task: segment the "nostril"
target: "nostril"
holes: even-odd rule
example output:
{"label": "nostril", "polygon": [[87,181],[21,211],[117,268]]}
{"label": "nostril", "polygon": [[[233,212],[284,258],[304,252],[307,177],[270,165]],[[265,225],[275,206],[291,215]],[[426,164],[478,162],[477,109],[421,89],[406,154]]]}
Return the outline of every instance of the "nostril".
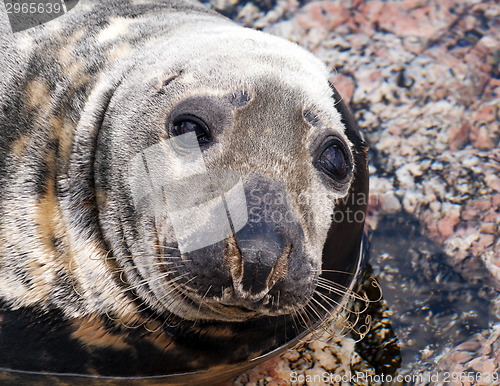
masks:
{"label": "nostril", "polygon": [[277,281],[286,276],[288,269],[288,263],[292,248],[292,244],[286,246],[283,252],[279,258],[278,258],[267,279],[267,287],[270,289],[275,285]]}
{"label": "nostril", "polygon": [[243,276],[241,284],[244,292],[248,293],[252,297],[259,296],[264,296],[267,291],[267,279],[273,265],[268,264],[262,250],[258,250],[250,252],[243,256],[244,261]]}
{"label": "nostril", "polygon": [[229,270],[234,283],[242,281],[243,275],[243,260],[241,252],[237,244],[236,239],[234,235],[225,240],[225,251],[224,255],[225,259],[225,265]]}

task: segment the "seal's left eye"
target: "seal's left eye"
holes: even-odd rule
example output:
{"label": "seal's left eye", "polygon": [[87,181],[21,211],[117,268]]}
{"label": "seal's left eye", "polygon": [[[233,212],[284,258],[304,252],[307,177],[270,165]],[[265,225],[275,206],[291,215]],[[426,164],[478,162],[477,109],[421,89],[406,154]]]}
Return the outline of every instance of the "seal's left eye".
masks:
{"label": "seal's left eye", "polygon": [[346,156],[345,151],[342,145],[336,141],[327,146],[323,151],[320,156],[318,160],[318,164],[328,175],[336,180],[342,180],[346,178],[348,174],[349,168],[348,158]]}
{"label": "seal's left eye", "polygon": [[193,132],[196,136],[199,144],[205,144],[210,142],[210,133],[208,128],[206,124],[198,118],[190,116],[180,117],[174,121],[172,129],[172,135],[177,136],[188,133]]}

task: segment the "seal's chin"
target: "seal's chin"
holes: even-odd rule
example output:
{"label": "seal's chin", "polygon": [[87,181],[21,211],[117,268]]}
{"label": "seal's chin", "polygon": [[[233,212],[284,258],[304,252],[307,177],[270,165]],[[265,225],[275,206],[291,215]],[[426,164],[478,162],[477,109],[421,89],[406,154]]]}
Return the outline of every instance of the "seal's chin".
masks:
{"label": "seal's chin", "polygon": [[[260,300],[255,302],[251,302],[233,297],[234,296],[229,296],[219,299],[214,299],[215,303],[220,305],[225,310],[229,312],[234,316],[240,315],[246,319],[250,317],[254,318],[268,316],[272,317],[290,314],[297,311],[304,306],[298,305],[291,305],[279,304],[279,300],[276,295],[267,294]],[[235,292],[231,290],[227,292]]]}
{"label": "seal's chin", "polygon": [[238,306],[230,306],[214,302],[215,303],[210,302],[210,304],[206,304],[202,306],[203,310],[203,319],[207,320],[223,322],[245,322],[251,320],[256,319],[260,317],[265,316],[258,312],[244,307]]}
{"label": "seal's chin", "polygon": [[[299,298],[289,294],[280,299],[281,294],[280,291],[271,291],[257,300],[241,299],[234,288],[229,287],[224,290],[221,296],[200,296],[196,292],[181,290],[177,297],[181,301],[173,306],[170,311],[183,319],[228,322],[244,322],[265,317],[275,317],[287,315],[293,315],[302,312],[309,302],[311,298],[305,297]],[[303,296],[306,291],[302,291]]]}
{"label": "seal's chin", "polygon": [[254,305],[253,309],[247,308],[247,304],[240,304],[236,302],[233,304],[226,304],[214,299],[210,299],[201,304],[194,312],[187,315],[183,315],[183,319],[206,320],[224,322],[244,322],[265,317],[276,317],[290,314],[300,309],[302,307],[293,308],[268,308],[264,306]]}

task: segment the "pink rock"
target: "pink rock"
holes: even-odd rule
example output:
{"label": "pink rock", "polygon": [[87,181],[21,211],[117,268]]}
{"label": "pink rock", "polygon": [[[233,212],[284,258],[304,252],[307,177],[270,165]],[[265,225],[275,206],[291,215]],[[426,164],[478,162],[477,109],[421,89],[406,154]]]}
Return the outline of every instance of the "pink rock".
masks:
{"label": "pink rock", "polygon": [[483,223],[481,226],[480,231],[484,233],[493,234],[497,232],[497,228],[495,224],[491,222],[487,223]]}
{"label": "pink rock", "polygon": [[335,87],[343,98],[346,104],[349,104],[351,101],[354,93],[355,87],[354,81],[351,77],[341,74],[337,74],[334,78],[333,82],[332,82]]}
{"label": "pink rock", "polygon": [[472,246],[471,251],[474,256],[478,256],[482,255],[485,249],[493,245],[493,244],[495,240],[494,236],[489,234],[482,234],[476,242],[474,242]]}
{"label": "pink rock", "polygon": [[375,70],[370,72],[365,72],[357,76],[357,82],[359,87],[367,93],[373,92],[379,88],[382,82],[382,74],[380,70]]}
{"label": "pink rock", "polygon": [[493,359],[490,359],[486,357],[480,357],[472,360],[467,364],[479,373],[488,374],[493,374],[496,368],[496,365]]}
{"label": "pink rock", "polygon": [[500,94],[500,79],[490,78],[488,82],[485,87],[485,89],[483,93],[483,98],[486,99],[492,99],[497,98]]}
{"label": "pink rock", "polygon": [[473,353],[469,352],[461,351],[453,351],[448,357],[451,363],[456,365],[459,364],[464,364],[472,359]]}
{"label": "pink rock", "polygon": [[[494,256],[491,261],[492,261],[492,262],[496,267],[500,267],[500,255],[496,255],[498,256]],[[497,250],[496,245],[495,247],[495,253]]]}
{"label": "pink rock", "polygon": [[498,123],[492,122],[488,125],[479,121],[473,128],[471,132],[470,137],[472,143],[475,148],[486,150],[487,149],[492,149],[498,146],[498,142],[500,131]]}
{"label": "pink rock", "polygon": [[460,222],[459,213],[458,215],[454,213],[450,213],[449,216],[445,217],[438,221],[437,228],[442,239],[443,240],[444,240],[453,234],[455,226]]}
{"label": "pink rock", "polygon": [[469,142],[470,125],[468,121],[464,121],[460,127],[451,127],[448,132],[449,136],[450,151],[455,151],[462,148],[464,146]]}
{"label": "pink rock", "polygon": [[482,91],[491,78],[492,65],[489,62],[487,57],[488,55],[487,51],[480,45],[476,45],[466,56],[464,61],[468,66],[469,68],[473,69],[473,76],[470,78],[473,82],[473,86],[474,90],[478,96],[482,94]]}
{"label": "pink rock", "polygon": [[491,199],[487,197],[488,198],[481,198],[474,201],[471,205],[472,208],[478,211],[483,211],[487,210],[491,207],[492,203]]}
{"label": "pink rock", "polygon": [[[488,186],[489,187],[494,190],[498,192],[500,192],[500,178],[497,176],[493,174],[490,174],[485,177],[485,181]],[[497,208],[499,207],[498,203],[496,206],[492,206]]]}
{"label": "pink rock", "polygon": [[500,223],[500,208],[496,207],[491,207],[485,214],[482,219],[483,221],[488,222]]}
{"label": "pink rock", "polygon": [[467,221],[469,221],[475,218],[478,214],[476,210],[472,208],[468,208],[468,207],[464,210],[463,210],[461,214],[462,220]]}
{"label": "pink rock", "polygon": [[475,340],[470,340],[462,343],[455,347],[455,350],[459,350],[464,351],[474,352],[480,349],[481,348],[481,344],[479,341]]}
{"label": "pink rock", "polygon": [[499,208],[500,206],[500,194],[497,194],[493,196],[491,200],[492,207],[497,208]]}
{"label": "pink rock", "polygon": [[446,19],[449,24],[453,21],[448,19],[449,12],[446,6],[442,6],[439,10],[434,9],[436,5],[428,6],[417,0],[404,0],[396,2],[368,1],[360,6],[358,9],[366,18],[374,23],[376,22],[380,27],[397,35],[403,37],[412,36],[428,38],[435,37],[438,31],[447,27]]}
{"label": "pink rock", "polygon": [[360,13],[368,20],[376,20],[384,8],[384,2],[380,1],[366,1],[364,2],[360,2],[361,4],[357,8]]}
{"label": "pink rock", "polygon": [[375,34],[375,30],[373,25],[370,20],[366,18],[363,14],[359,12],[355,12],[352,18],[348,20],[348,24],[352,30],[365,35],[371,37]]}
{"label": "pink rock", "polygon": [[429,51],[430,56],[434,58],[440,63],[445,65],[449,68],[453,68],[454,70],[459,69],[460,73],[466,72],[466,67],[464,64],[462,59],[457,57],[458,52],[452,51],[446,51],[445,47],[439,46],[435,46],[437,47],[432,47]]}
{"label": "pink rock", "polygon": [[387,132],[393,135],[400,136],[398,135],[402,135],[403,132],[403,128],[401,126],[393,125],[388,127]]}
{"label": "pink rock", "polygon": [[328,30],[332,30],[342,23],[346,22],[350,16],[350,12],[346,7],[335,4],[329,1],[317,1],[319,2],[309,3],[301,9],[296,17],[296,20],[299,25],[304,28],[309,29],[321,26]]}
{"label": "pink rock", "polygon": [[496,119],[496,111],[497,113],[495,106],[491,105],[484,105],[480,107],[479,107],[475,114],[474,115],[474,121],[479,121],[490,122]]}

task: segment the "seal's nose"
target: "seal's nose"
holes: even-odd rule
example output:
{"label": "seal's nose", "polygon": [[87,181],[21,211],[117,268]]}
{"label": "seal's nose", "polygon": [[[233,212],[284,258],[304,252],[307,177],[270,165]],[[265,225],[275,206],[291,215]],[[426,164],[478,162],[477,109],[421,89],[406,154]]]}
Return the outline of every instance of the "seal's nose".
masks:
{"label": "seal's nose", "polygon": [[260,175],[250,175],[244,177],[244,188],[247,199],[248,221],[230,237],[225,240],[225,248],[224,259],[226,268],[230,273],[233,284],[233,300],[248,308],[258,307],[254,303],[265,303],[266,295],[273,295],[277,300],[281,294],[282,289],[277,288],[277,283],[281,278],[286,282],[290,263],[293,259],[292,255],[298,256],[302,250],[303,234],[300,222],[295,214],[290,202],[286,188],[282,181],[268,178]]}
{"label": "seal's nose", "polygon": [[287,240],[285,236],[273,230],[272,225],[264,222],[257,223],[249,223],[235,235],[235,241],[237,246],[237,250],[232,250],[237,254],[232,256],[232,266],[238,266],[238,269],[232,269],[231,272],[236,296],[246,300],[257,301],[263,298],[269,291],[276,282],[286,274],[291,247],[291,243]]}

